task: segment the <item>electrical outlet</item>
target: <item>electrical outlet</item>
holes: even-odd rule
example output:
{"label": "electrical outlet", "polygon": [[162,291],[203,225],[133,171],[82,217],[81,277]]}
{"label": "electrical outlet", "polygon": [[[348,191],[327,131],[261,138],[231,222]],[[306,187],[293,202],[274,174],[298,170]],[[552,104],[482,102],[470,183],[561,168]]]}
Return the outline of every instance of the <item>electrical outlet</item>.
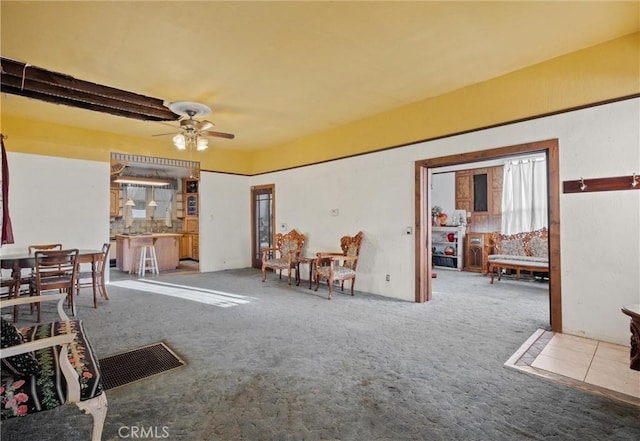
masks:
{"label": "electrical outlet", "polygon": [[388,273],[386,276],[386,280],[387,282],[390,281],[390,276]]}

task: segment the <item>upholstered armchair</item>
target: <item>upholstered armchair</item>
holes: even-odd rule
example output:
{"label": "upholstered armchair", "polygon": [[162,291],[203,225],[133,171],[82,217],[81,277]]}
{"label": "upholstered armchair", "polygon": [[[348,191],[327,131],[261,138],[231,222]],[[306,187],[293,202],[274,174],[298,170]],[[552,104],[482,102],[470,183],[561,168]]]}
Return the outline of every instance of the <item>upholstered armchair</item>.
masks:
{"label": "upholstered armchair", "polygon": [[351,295],[354,296],[354,288],[356,276],[356,271],[363,234],[362,232],[358,232],[354,237],[347,236],[341,237],[341,245],[342,253],[318,252],[315,261],[315,269],[314,273],[315,283],[315,291],[318,290],[320,280],[323,279],[327,280],[329,289],[328,299],[332,299],[333,285],[335,281],[341,281],[341,290],[344,291],[344,280],[351,280]]}
{"label": "upholstered armchair", "polygon": [[275,234],[275,247],[263,248],[262,257],[262,281],[264,282],[266,278],[267,267],[279,272],[279,277],[282,278],[282,271],[287,269],[288,275],[288,284],[291,285],[291,272],[295,270],[295,275],[296,285],[299,285],[300,281],[299,267],[300,261],[300,254],[305,241],[305,236],[294,229],[285,234],[279,233]]}

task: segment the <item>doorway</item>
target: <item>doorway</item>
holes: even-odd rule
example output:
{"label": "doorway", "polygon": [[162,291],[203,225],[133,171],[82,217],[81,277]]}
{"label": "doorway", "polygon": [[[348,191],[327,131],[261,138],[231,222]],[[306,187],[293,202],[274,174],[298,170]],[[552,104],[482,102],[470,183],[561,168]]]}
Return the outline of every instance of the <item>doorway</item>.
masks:
{"label": "doorway", "polygon": [[251,214],[252,218],[251,222],[252,228],[252,266],[255,268],[261,268],[262,264],[262,249],[272,247],[275,233],[275,184],[267,184],[269,185],[255,186],[251,188]]}
{"label": "doorway", "polygon": [[415,161],[415,223],[416,227],[415,246],[415,301],[419,303],[432,300],[432,246],[430,202],[430,192],[433,169],[443,167],[505,158],[516,155],[532,153],[545,153],[547,162],[547,175],[549,250],[549,294],[551,331],[562,332],[561,274],[560,267],[560,218],[559,199],[560,189],[558,139],[542,141],[442,157]]}
{"label": "doorway", "polygon": [[[199,186],[200,163],[196,162],[112,152],[110,156],[111,162],[110,209],[110,234],[112,265],[116,267],[118,252],[115,236],[120,234],[153,233],[177,233],[181,235],[178,250],[178,267],[170,271],[199,272],[199,203],[201,190]],[[130,210],[125,210],[128,205]]]}

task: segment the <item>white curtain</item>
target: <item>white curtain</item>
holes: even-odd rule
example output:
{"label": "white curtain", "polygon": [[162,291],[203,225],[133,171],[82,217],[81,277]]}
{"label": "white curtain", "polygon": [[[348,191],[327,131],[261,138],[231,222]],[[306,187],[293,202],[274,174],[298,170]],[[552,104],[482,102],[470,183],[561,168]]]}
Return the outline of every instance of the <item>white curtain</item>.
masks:
{"label": "white curtain", "polygon": [[155,212],[157,220],[164,219],[165,226],[169,227],[173,226],[171,222],[173,218],[172,213],[172,202],[175,191],[171,189],[158,188],[154,190],[155,203],[157,203],[157,207]]}
{"label": "white curtain", "polygon": [[504,168],[502,203],[502,219],[501,234],[511,234],[533,231],[548,226],[547,189],[547,171],[546,160],[542,158],[516,161],[506,161]]}

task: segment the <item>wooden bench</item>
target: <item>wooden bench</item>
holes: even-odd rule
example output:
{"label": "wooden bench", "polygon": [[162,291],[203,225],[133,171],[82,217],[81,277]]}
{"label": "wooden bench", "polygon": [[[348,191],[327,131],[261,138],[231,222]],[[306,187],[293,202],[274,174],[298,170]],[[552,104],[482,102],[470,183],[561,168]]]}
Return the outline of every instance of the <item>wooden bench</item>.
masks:
{"label": "wooden bench", "polygon": [[502,269],[511,269],[516,271],[516,279],[520,278],[521,271],[528,271],[532,273],[536,273],[549,274],[548,243],[548,232],[546,228],[542,228],[531,232],[523,232],[511,235],[504,235],[496,232],[492,234],[494,253],[488,256],[488,268],[491,278],[490,283],[493,284],[494,276],[497,270],[498,276],[498,280],[501,280]]}

